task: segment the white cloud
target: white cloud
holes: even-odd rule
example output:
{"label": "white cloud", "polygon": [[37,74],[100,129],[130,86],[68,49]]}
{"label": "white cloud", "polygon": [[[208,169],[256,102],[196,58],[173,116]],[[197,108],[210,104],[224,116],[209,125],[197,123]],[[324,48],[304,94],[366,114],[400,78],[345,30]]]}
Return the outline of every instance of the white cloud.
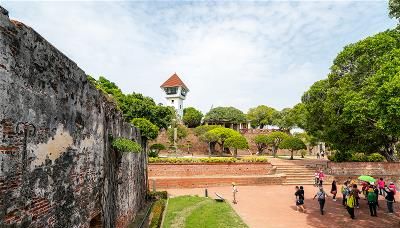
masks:
{"label": "white cloud", "polygon": [[278,109],[291,106],[299,102],[302,94],[314,81],[324,78],[334,57],[344,45],[395,25],[387,16],[386,2],[352,2],[346,1],[324,2],[276,2],[156,2],[150,3],[128,2],[42,2],[4,2],[3,6],[9,10],[11,16],[31,26],[72,59],[89,74],[96,76],[103,75],[115,82],[126,92],[137,91],[163,102],[163,95],[158,86],[174,72],[181,76],[190,89],[186,104],[206,111],[212,106],[235,106],[245,111],[250,107],[262,104],[270,105]]}

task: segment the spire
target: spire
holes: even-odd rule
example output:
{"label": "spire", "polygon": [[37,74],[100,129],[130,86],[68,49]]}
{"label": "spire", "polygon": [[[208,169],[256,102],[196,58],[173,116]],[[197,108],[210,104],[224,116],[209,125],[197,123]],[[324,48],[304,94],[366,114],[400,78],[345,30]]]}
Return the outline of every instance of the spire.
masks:
{"label": "spire", "polygon": [[187,87],[176,73],[176,71],[173,75],[160,86],[161,88],[172,87],[181,86],[187,90],[188,91],[189,91],[188,87]]}

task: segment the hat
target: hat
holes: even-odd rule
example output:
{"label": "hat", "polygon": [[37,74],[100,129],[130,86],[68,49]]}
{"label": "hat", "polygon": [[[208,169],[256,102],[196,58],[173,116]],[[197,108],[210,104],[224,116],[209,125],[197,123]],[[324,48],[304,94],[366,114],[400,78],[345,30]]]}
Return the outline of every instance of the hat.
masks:
{"label": "hat", "polygon": [[374,185],[374,182],[369,183],[372,185]]}
{"label": "hat", "polygon": [[236,183],[234,182],[232,182],[232,185],[236,185]]}

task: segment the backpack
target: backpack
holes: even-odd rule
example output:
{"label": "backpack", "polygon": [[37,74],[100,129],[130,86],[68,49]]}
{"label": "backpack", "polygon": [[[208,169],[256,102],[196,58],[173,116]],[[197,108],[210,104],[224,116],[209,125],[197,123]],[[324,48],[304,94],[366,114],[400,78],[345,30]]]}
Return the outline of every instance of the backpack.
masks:
{"label": "backpack", "polygon": [[325,192],[319,192],[317,193],[318,199],[319,200],[324,200],[325,198]]}
{"label": "backpack", "polygon": [[376,196],[375,192],[368,192],[367,198],[369,202],[375,202],[376,200]]}
{"label": "backpack", "polygon": [[355,197],[352,195],[351,194],[348,198],[346,203],[349,208],[354,208],[355,206]]}

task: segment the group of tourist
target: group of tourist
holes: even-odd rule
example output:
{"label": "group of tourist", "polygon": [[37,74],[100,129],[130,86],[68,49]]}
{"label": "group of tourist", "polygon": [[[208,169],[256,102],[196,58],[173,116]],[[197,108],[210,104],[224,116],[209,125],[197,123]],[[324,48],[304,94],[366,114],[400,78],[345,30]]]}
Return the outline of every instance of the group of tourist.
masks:
{"label": "group of tourist", "polygon": [[[342,200],[342,204],[346,209],[352,219],[355,219],[355,209],[360,207],[360,200],[362,195],[367,203],[371,216],[376,217],[377,215],[377,208],[379,208],[379,202],[378,200],[380,196],[385,198],[387,205],[388,213],[394,213],[393,204],[395,201],[396,187],[392,181],[387,186],[382,177],[376,183],[361,181],[361,191],[358,187],[355,180],[350,178],[341,186]],[[321,215],[324,215],[324,209],[326,198],[329,197],[323,187],[323,183],[325,176],[322,171],[315,171],[315,186],[319,188],[313,199],[318,199],[319,206]],[[304,203],[304,186],[296,186],[295,189],[296,205],[297,211],[307,212]],[[338,192],[338,188],[335,179],[331,185],[331,189],[330,193],[332,194],[333,201],[336,201],[336,196]]]}

